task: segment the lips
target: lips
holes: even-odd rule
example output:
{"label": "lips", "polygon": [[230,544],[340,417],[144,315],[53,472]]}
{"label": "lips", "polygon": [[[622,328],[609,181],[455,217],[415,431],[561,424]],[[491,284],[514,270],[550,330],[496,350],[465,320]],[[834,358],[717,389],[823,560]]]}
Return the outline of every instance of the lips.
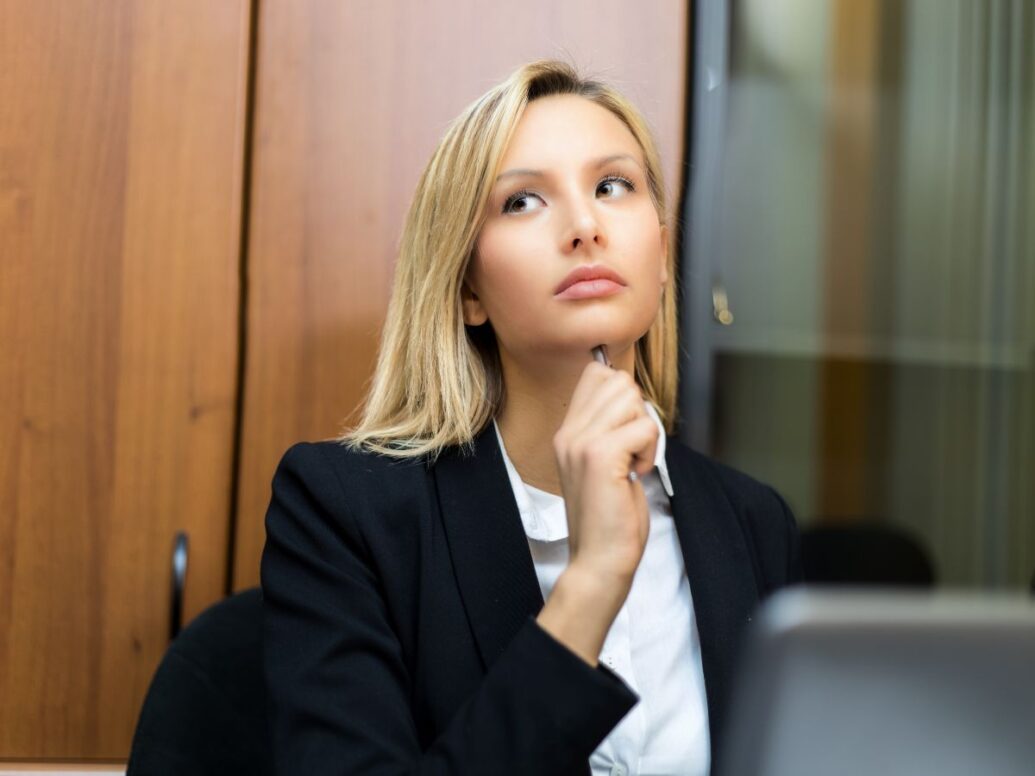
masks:
{"label": "lips", "polygon": [[[566,276],[556,288],[554,292],[555,296],[560,295],[577,284],[585,283],[587,290],[596,287],[602,290],[617,290],[615,286],[623,287],[627,285],[626,281],[618,273],[603,265],[584,265],[576,268]],[[605,281],[594,284],[590,281]]]}

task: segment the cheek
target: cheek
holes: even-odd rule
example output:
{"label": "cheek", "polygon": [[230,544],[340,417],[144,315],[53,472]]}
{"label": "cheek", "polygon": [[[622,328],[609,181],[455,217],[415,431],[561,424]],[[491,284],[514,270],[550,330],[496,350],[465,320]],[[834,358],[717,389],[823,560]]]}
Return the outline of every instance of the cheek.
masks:
{"label": "cheek", "polygon": [[659,311],[663,285],[661,279],[664,259],[659,228],[655,217],[653,221],[646,219],[634,230],[627,231],[630,241],[624,246],[630,261],[629,271],[636,276],[636,291],[637,325],[649,326]]}
{"label": "cheek", "polygon": [[638,223],[635,229],[630,229],[627,233],[629,240],[624,247],[624,252],[635,262],[635,268],[640,284],[646,284],[652,287],[660,285],[660,275],[663,265],[664,258],[659,227],[655,221],[647,220]]}
{"label": "cheek", "polygon": [[478,273],[477,278],[485,303],[503,307],[516,296],[521,297],[516,291],[536,291],[547,282],[544,274],[536,270],[536,257],[539,250],[528,237],[515,230],[490,230],[483,234],[478,243]]}

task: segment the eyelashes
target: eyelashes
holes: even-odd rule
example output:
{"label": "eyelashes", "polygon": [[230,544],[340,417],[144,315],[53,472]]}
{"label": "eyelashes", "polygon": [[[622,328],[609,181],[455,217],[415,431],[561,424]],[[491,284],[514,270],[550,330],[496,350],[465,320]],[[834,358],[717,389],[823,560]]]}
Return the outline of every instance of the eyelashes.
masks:
{"label": "eyelashes", "polygon": [[[597,184],[597,188],[604,184],[609,183],[619,182],[627,186],[630,192],[636,191],[636,186],[629,178],[616,172],[605,174]],[[502,213],[509,213],[516,202],[524,198],[532,196],[539,196],[532,191],[524,188],[509,196],[504,203],[502,207]]]}

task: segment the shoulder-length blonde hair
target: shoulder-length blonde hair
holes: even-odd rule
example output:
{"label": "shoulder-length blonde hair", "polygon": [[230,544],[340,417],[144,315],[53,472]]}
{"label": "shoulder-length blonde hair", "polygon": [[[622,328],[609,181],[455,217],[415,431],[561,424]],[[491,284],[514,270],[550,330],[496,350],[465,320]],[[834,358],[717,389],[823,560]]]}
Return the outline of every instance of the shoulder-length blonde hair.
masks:
{"label": "shoulder-length blonde hair", "polygon": [[[656,145],[644,117],[628,100],[607,84],[581,77],[570,64],[554,60],[538,60],[522,67],[471,104],[451,123],[420,178],[404,227],[377,363],[357,427],[342,432],[336,439],[354,450],[368,450],[402,459],[428,455],[432,461],[445,446],[472,445],[473,439],[500,411],[505,397],[498,348],[490,322],[476,327],[464,324],[460,293],[497,171],[512,135],[528,102],[551,95],[572,94],[589,99],[614,113],[629,129],[643,151],[650,192],[661,224],[667,223],[664,184]],[[668,276],[657,317],[635,347],[635,376],[647,399],[655,405],[668,433],[672,433],[677,389],[677,333],[673,233],[670,228],[667,256]]]}

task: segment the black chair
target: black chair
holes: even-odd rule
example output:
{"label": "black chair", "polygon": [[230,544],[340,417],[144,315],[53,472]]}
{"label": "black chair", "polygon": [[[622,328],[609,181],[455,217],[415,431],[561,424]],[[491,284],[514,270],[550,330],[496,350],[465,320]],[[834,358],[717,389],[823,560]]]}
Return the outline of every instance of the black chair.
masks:
{"label": "black chair", "polygon": [[801,544],[805,582],[810,584],[860,586],[932,587],[935,583],[935,571],[929,556],[918,540],[905,531],[883,522],[874,520],[853,520],[848,522],[838,521],[820,522],[801,531]]}
{"label": "black chair", "polygon": [[153,678],[139,716],[127,768],[127,776],[173,776],[204,774],[264,776],[273,773],[266,723],[266,699],[262,671],[262,597],[260,588],[253,588],[227,598],[203,611],[170,644]]}

